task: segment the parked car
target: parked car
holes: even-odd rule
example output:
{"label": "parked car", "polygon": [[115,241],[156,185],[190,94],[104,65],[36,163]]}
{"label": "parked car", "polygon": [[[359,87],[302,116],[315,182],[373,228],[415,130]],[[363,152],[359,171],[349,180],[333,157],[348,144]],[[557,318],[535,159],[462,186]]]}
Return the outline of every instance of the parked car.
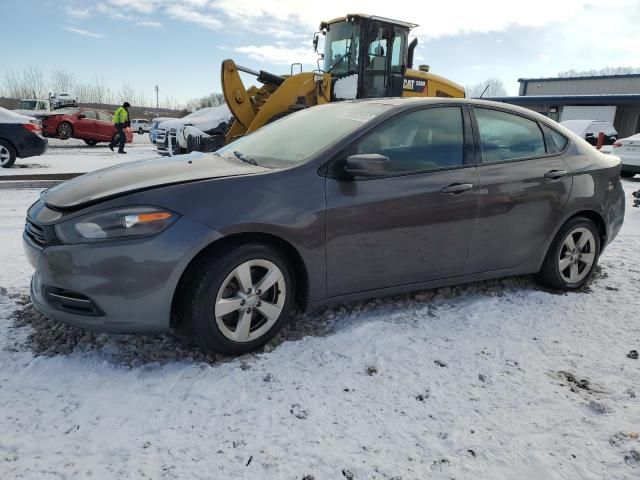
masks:
{"label": "parked car", "polygon": [[139,134],[143,134],[145,132],[149,132],[151,126],[149,121],[145,119],[135,119],[131,120],[131,129]]}
{"label": "parked car", "polygon": [[[99,142],[110,142],[116,134],[116,129],[112,121],[113,115],[109,112],[87,108],[83,108],[78,110],[72,110],[66,109],[57,111],[42,117],[42,127],[44,136],[58,138],[64,140],[71,138],[83,139],[87,145],[94,146]],[[129,134],[126,139],[127,143],[131,143],[133,139],[133,135]]]}
{"label": "parked car", "polygon": [[152,120],[149,132],[149,136],[151,143],[155,144],[157,139],[158,127],[162,122],[172,120],[177,120],[172,117],[157,117]]}
{"label": "parked car", "polygon": [[197,341],[216,352],[236,354],[253,350],[270,340],[282,326],[294,305],[311,306],[512,275],[535,274],[544,285],[561,290],[578,290],[588,281],[605,246],[615,238],[623,222],[625,200],[620,178],[620,159],[598,152],[578,136],[541,115],[519,107],[481,100],[430,98],[401,98],[338,102],[306,109],[269,124],[213,153],[135,162],[86,174],[47,190],[28,212],[23,240],[29,261],[35,268],[31,292],[33,305],[47,317],[96,331],[143,332],[166,330],[174,317],[178,325],[188,325]]}
{"label": "parked car", "polygon": [[204,108],[178,119],[164,121],[158,127],[156,137],[156,144],[157,150],[160,155],[175,155],[187,153],[190,139],[188,137],[197,138],[204,138],[214,135],[225,134],[230,121],[233,117],[227,105],[223,104],[218,106]]}
{"label": "parked car", "polygon": [[76,97],[65,93],[54,93],[50,95],[50,102],[53,110],[68,107],[79,107],[78,101]]}
{"label": "parked car", "polygon": [[18,109],[13,110],[13,112],[20,114],[37,118],[40,115],[49,113],[52,109],[49,100],[45,99],[23,99],[19,101]]}
{"label": "parked car", "polygon": [[47,140],[41,136],[41,128],[38,120],[32,117],[28,117],[0,107],[0,166],[4,168],[9,168],[14,165],[16,158],[24,158],[41,155],[46,151],[48,145]]}
{"label": "parked car", "polygon": [[604,133],[604,141],[603,145],[612,145],[618,139],[618,133],[613,125],[609,121],[589,120],[567,120],[560,123],[562,125],[586,140],[591,145],[596,146],[598,138],[600,132]]}
{"label": "parked car", "polygon": [[640,172],[640,133],[635,134],[635,135],[622,139],[617,140],[613,145],[612,152],[614,155],[620,158],[622,163],[621,172],[621,176],[625,178],[630,178]]}

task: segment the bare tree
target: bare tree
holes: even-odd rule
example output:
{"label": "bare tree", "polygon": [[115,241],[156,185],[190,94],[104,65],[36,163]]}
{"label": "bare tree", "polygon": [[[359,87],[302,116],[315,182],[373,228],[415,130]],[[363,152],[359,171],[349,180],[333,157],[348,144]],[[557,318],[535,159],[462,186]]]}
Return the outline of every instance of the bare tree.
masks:
{"label": "bare tree", "polygon": [[206,96],[190,100],[186,104],[186,108],[191,111],[195,111],[203,108],[217,106],[225,103],[224,96],[222,93],[213,93]]}
{"label": "bare tree", "polygon": [[60,70],[55,70],[50,73],[49,79],[49,87],[52,92],[63,93],[71,93],[74,89],[76,82],[73,73],[68,71]]}
{"label": "bare tree", "polygon": [[23,70],[22,79],[23,82],[28,91],[36,98],[48,97],[47,84],[44,74],[40,68],[30,65]]}
{"label": "bare tree", "polygon": [[507,91],[502,81],[498,78],[489,78],[484,81],[473,85],[468,85],[465,87],[466,97],[471,98],[476,98],[481,96],[488,97],[499,97],[507,95]]}
{"label": "bare tree", "polygon": [[4,84],[4,88],[8,97],[18,99],[28,97],[32,95],[28,90],[26,86],[22,81],[21,75],[11,71],[5,73]]}

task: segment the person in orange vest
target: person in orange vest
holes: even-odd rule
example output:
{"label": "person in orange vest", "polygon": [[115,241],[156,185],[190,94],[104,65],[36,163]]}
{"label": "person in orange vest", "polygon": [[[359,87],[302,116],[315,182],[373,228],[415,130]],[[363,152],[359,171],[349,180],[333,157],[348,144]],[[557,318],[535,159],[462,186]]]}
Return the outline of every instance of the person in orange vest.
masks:
{"label": "person in orange vest", "polygon": [[125,101],[122,106],[115,111],[113,118],[113,122],[116,128],[117,133],[116,134],[109,145],[110,150],[113,151],[116,144],[119,146],[118,153],[121,154],[126,154],[124,148],[126,140],[125,129],[126,127],[130,126],[129,115],[128,110],[130,106],[130,103]]}

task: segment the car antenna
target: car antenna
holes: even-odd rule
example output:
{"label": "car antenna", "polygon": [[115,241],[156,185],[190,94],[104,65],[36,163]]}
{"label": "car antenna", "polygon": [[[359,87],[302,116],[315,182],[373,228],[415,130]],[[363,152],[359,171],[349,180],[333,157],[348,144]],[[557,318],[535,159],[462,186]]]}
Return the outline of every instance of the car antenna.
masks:
{"label": "car antenna", "polygon": [[487,91],[490,85],[489,82],[483,91],[479,98],[482,99],[484,95]]}

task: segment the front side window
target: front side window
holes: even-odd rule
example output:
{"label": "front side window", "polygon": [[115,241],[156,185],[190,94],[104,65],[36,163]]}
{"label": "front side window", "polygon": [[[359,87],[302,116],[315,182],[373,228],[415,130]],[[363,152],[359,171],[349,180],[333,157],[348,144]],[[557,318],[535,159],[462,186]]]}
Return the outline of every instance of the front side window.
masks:
{"label": "front side window", "polygon": [[545,145],[542,132],[538,126],[537,122],[515,115],[499,111],[475,107],[474,110],[478,125],[482,155],[482,161],[486,163],[517,160],[525,158],[545,155]]}
{"label": "front side window", "polygon": [[81,113],[81,114],[85,116],[86,119],[94,120],[97,119],[96,112],[94,111],[86,110]]}
{"label": "front side window", "polygon": [[379,154],[390,158],[390,173],[406,173],[454,167],[463,165],[464,137],[461,107],[437,107],[417,111],[392,118],[360,140],[351,148],[347,155],[358,154]]}

